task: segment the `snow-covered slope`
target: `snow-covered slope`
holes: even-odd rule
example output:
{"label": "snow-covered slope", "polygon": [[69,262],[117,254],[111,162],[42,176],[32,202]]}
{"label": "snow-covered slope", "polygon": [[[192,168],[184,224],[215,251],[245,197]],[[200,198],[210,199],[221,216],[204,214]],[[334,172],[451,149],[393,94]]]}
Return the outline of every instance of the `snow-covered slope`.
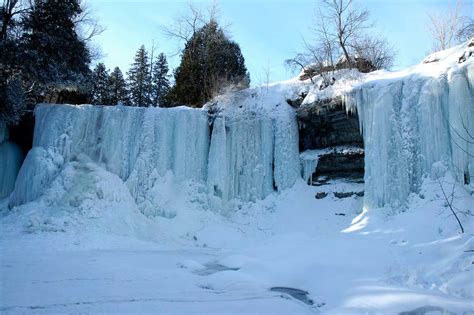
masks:
{"label": "snow-covered slope", "polygon": [[[393,73],[381,71],[366,76],[362,82],[354,87],[346,94],[345,101],[348,110],[357,110],[364,138],[365,154],[366,205],[370,207],[379,207],[389,205],[396,207],[404,205],[410,192],[417,192],[424,176],[435,173],[439,160],[447,165],[460,183],[468,182],[474,174],[474,58],[469,56],[474,53],[474,47],[468,47],[467,43],[445,51],[436,53],[428,57],[424,63],[403,71]],[[466,62],[459,63],[461,56],[467,56]]]}

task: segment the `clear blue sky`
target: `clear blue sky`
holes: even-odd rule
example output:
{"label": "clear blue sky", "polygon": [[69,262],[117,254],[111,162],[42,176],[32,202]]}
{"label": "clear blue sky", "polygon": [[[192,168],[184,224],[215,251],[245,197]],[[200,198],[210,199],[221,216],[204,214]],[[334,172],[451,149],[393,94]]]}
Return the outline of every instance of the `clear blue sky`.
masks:
{"label": "clear blue sky", "polygon": [[[271,82],[290,78],[294,75],[285,67],[284,60],[292,57],[297,52],[302,50],[302,38],[309,38],[312,19],[319,2],[316,0],[220,0],[220,21],[230,24],[229,30],[231,36],[240,46],[254,85],[263,82],[265,68],[269,67]],[[176,43],[163,35],[162,27],[173,22],[173,18],[187,10],[188,1],[170,0],[144,0],[140,1],[106,0],[89,0],[88,2],[95,16],[106,29],[95,41],[101,48],[104,56],[100,61],[105,62],[108,68],[119,66],[125,74],[137,49],[143,44],[149,49],[154,41],[158,51],[163,52],[168,56],[171,69],[179,64],[179,56],[172,56],[176,49]],[[431,42],[426,29],[427,12],[444,12],[455,0],[357,0],[356,4],[368,9],[375,24],[374,32],[384,35],[398,51],[395,68],[403,68],[419,63],[430,50]],[[464,0],[464,15],[473,15],[473,0]],[[193,1],[199,6],[207,6],[213,1]]]}

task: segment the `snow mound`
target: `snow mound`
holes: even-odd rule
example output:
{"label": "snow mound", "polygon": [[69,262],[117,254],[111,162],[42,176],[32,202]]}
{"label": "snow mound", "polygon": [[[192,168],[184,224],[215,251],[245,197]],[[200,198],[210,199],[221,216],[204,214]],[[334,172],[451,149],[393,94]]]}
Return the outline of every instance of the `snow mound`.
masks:
{"label": "snow mound", "polygon": [[[105,234],[126,235],[137,237],[154,238],[150,227],[151,223],[140,213],[125,183],[117,176],[96,165],[85,155],[78,155],[75,159],[65,163],[48,186],[35,201],[14,208],[8,218],[21,226],[27,233],[51,232],[91,231],[95,230]],[[41,152],[38,147],[35,152]],[[45,163],[45,167],[52,166]]]}

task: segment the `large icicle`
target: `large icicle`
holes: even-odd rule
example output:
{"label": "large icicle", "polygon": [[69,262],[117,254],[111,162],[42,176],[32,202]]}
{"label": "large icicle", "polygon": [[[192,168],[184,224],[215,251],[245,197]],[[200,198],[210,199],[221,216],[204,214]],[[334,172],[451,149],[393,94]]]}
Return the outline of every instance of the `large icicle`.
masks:
{"label": "large icicle", "polygon": [[219,98],[214,105],[218,112],[214,120],[209,157],[208,189],[211,194],[225,200],[237,199],[254,201],[265,197],[275,190],[281,191],[293,185],[299,175],[298,138],[296,122],[294,111],[281,99],[271,97],[266,91],[249,89]]}
{"label": "large icicle", "polygon": [[442,161],[450,166],[457,178],[462,183],[471,180],[474,173],[474,87],[474,57],[462,64],[458,65],[456,49],[448,61],[441,60],[438,64],[422,64],[409,71],[380,76],[357,87],[345,97],[346,105],[349,110],[357,108],[363,132],[365,151],[365,179],[366,187],[365,202],[367,207],[381,207],[387,205],[398,207],[403,205],[411,192],[417,192],[423,176],[430,174],[433,164],[438,161]]}

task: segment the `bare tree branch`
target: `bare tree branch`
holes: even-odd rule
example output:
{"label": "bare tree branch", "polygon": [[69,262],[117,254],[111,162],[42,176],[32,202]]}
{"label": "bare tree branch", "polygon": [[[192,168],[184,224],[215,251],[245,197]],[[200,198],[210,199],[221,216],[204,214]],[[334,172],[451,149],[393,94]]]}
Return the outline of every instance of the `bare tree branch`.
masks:
{"label": "bare tree branch", "polygon": [[447,196],[442,183],[441,180],[438,180],[438,182],[444,197],[447,204],[451,211],[455,217],[459,226],[460,226],[461,232],[462,233],[464,233],[464,229],[462,224],[459,219],[459,218],[453,208],[452,203],[454,199],[454,193],[455,185],[454,183],[453,188],[451,196],[451,200],[449,200],[448,196]]}
{"label": "bare tree branch", "polygon": [[467,16],[462,14],[463,10],[463,0],[456,0],[455,6],[450,6],[444,13],[428,13],[428,30],[432,36],[433,44],[433,50],[436,51],[443,50],[451,47],[461,41],[465,41],[474,35],[474,23],[472,17]]}
{"label": "bare tree branch", "polygon": [[32,5],[28,1],[14,0],[3,0],[2,6],[0,8],[1,27],[0,34],[0,40],[3,40],[7,38],[9,29],[12,25],[16,17],[17,16],[28,12]]}

